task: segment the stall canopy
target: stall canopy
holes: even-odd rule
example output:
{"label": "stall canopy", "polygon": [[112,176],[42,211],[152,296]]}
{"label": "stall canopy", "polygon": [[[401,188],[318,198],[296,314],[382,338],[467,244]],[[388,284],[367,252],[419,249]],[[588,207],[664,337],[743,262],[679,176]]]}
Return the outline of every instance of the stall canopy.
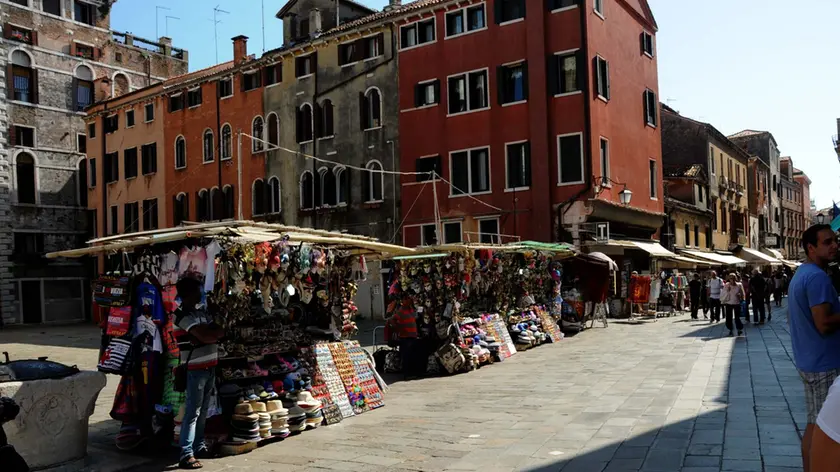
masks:
{"label": "stall canopy", "polygon": [[658,243],[654,242],[650,242],[630,241],[634,246],[647,252],[653,257],[670,258],[678,257],[677,255],[670,251],[665,248]]}
{"label": "stall canopy", "polygon": [[751,263],[757,263],[763,265],[779,265],[783,263],[778,259],[767,255],[759,251],[750,248],[742,247],[739,252],[738,256],[747,261]]}
{"label": "stall canopy", "polygon": [[684,250],[680,253],[696,258],[710,261],[716,265],[734,265],[739,266],[746,265],[747,261],[734,256],[710,252]]}
{"label": "stall canopy", "polygon": [[764,248],[763,251],[767,254],[780,261],[784,259],[784,258],[781,253],[781,252],[774,249],[768,248]]}
{"label": "stall canopy", "polygon": [[711,266],[710,262],[678,255],[676,255],[667,259],[668,263],[662,266],[665,268],[673,268],[673,267],[685,269],[707,268]]}
{"label": "stall canopy", "polygon": [[794,269],[800,266],[802,264],[801,263],[793,261],[785,260],[781,260],[781,263],[786,266],[792,269]]}
{"label": "stall canopy", "polygon": [[618,265],[613,259],[606,255],[600,252],[593,252],[585,255],[589,256],[591,258],[600,260],[601,261],[606,262],[609,266],[611,270],[618,270]]}

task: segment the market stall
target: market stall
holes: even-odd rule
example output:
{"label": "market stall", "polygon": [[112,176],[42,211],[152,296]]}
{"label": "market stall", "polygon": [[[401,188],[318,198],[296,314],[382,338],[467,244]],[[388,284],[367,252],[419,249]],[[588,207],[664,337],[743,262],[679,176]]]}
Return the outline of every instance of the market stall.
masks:
{"label": "market stall", "polygon": [[179,329],[176,314],[180,301],[177,285],[186,278],[199,284],[201,292],[200,307],[225,334],[217,344],[218,355],[212,358],[217,381],[206,432],[221,453],[245,453],[261,441],[280,438],[383,406],[382,387],[366,353],[350,338],[355,332],[355,285],[366,277],[367,260],[414,253],[409,249],[358,236],[246,221],[205,224],[117,236],[90,241],[87,248],[48,254],[48,257],[75,257],[116,254],[120,265],[116,272],[101,276],[93,284],[93,300],[107,315],[103,323],[103,347],[98,369],[121,377],[110,416],[123,423],[116,444],[122,449],[132,449],[148,441],[166,445],[179,435],[179,423],[183,415],[185,395],[177,385],[177,367],[185,361],[181,350],[188,348],[187,364],[194,351],[188,335]]}

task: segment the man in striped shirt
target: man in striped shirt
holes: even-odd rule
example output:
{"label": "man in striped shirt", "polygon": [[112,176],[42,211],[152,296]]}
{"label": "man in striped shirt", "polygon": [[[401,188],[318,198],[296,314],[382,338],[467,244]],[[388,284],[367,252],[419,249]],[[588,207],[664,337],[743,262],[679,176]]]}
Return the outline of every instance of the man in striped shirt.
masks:
{"label": "man in striped shirt", "polygon": [[181,303],[175,313],[178,339],[181,355],[181,364],[186,363],[188,371],[186,392],[185,411],[180,434],[180,442],[181,452],[179,464],[182,469],[200,469],[203,465],[195,459],[195,455],[207,455],[207,448],[204,442],[204,428],[215,382],[215,367],[218,362],[218,347],[216,343],[224,336],[224,331],[215,324],[204,308],[197,307],[201,297],[202,281],[187,276],[179,280],[176,286]]}

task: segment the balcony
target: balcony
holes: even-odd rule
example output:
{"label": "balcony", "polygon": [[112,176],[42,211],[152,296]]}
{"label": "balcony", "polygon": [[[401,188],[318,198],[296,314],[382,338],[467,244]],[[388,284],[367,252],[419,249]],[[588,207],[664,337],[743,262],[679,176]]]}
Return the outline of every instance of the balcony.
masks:
{"label": "balcony", "polygon": [[736,187],[736,195],[739,196],[739,197],[744,195],[745,193],[745,188],[743,185],[739,184],[737,184]]}

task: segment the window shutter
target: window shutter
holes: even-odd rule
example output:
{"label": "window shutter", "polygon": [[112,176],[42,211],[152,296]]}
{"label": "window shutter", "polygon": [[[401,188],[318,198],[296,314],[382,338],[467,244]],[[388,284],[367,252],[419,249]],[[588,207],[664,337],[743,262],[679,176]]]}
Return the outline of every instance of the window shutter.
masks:
{"label": "window shutter", "polygon": [[523,86],[523,95],[526,100],[529,98],[529,83],[528,64],[525,60],[522,64]]}
{"label": "window shutter", "polygon": [[76,44],[75,42],[71,42],[69,50],[71,56],[76,56]]}
{"label": "window shutter", "polygon": [[6,69],[6,83],[7,99],[14,99],[14,90],[13,69],[13,65],[10,63],[8,63]]}
{"label": "window shutter", "polygon": [[440,80],[436,79],[434,83],[434,93],[435,103],[439,103],[441,102],[440,89]]}
{"label": "window shutter", "polygon": [[216,92],[217,98],[220,98],[221,96],[221,80],[217,80],[216,83]]}
{"label": "window shutter", "polygon": [[645,33],[643,32],[641,33],[640,34],[640,51],[643,55],[644,54],[646,50],[645,37]]}
{"label": "window shutter", "polygon": [[[589,84],[586,79],[585,68],[585,54],[583,49],[581,49],[576,52],[576,79],[577,83],[576,86],[576,90],[584,91],[588,89]],[[554,67],[557,67],[556,63]]]}
{"label": "window shutter", "polygon": [[495,0],[494,3],[494,20],[496,24],[500,24],[502,22],[503,0]]}
{"label": "window shutter", "polygon": [[599,70],[599,61],[597,56],[593,59],[592,63],[594,82],[595,85],[593,91],[593,98],[597,98],[600,93],[601,88],[602,90],[601,78]]}
{"label": "window shutter", "polygon": [[560,92],[559,81],[559,60],[557,55],[550,54],[547,59],[547,76],[548,92],[550,96],[554,96]]}
{"label": "window shutter", "polygon": [[38,32],[34,30],[31,33],[31,44],[35,46],[39,45],[38,44]]}
{"label": "window shutter", "polygon": [[314,103],[313,107],[314,119],[314,128],[315,138],[323,137],[324,128],[323,126],[322,115],[323,115],[321,106],[317,103]]}
{"label": "window shutter", "polygon": [[414,103],[415,107],[418,107],[423,105],[423,101],[422,94],[423,86],[420,84],[415,84],[414,89]]}
{"label": "window shutter", "polygon": [[311,55],[312,60],[311,67],[311,74],[315,74],[317,70],[317,52],[316,52]]}
{"label": "window shutter", "polygon": [[11,39],[11,34],[12,28],[11,24],[5,22],[3,30],[4,38],[7,39]]}
{"label": "window shutter", "polygon": [[31,69],[32,78],[31,82],[32,86],[32,103],[37,104],[39,103],[39,98],[38,75],[38,70]]}
{"label": "window shutter", "polygon": [[606,87],[605,85],[606,93],[606,97],[609,101],[610,97],[610,82],[609,63],[605,60],[603,60],[603,63],[605,71],[605,77]]}
{"label": "window shutter", "polygon": [[334,108],[330,101],[330,106],[322,111],[324,112],[326,119],[326,130],[323,130],[329,135],[335,135],[334,129],[333,118]]}
{"label": "window shutter", "polygon": [[522,18],[526,18],[526,9],[527,1],[525,0],[518,0],[520,3],[522,11]]}
{"label": "window shutter", "polygon": [[299,143],[303,141],[303,128],[302,126],[303,122],[303,118],[301,109],[297,107],[296,112],[296,141]]}
{"label": "window shutter", "polygon": [[648,92],[646,89],[643,93],[643,97],[644,119],[644,123],[647,124],[648,122],[648,117],[650,116],[649,103]]}
{"label": "window shutter", "polygon": [[78,97],[79,93],[78,87],[79,87],[78,79],[74,77],[72,80],[72,93],[71,91],[72,99],[72,111],[78,111],[79,109]]}
{"label": "window shutter", "polygon": [[505,104],[505,91],[506,87],[505,66],[497,66],[497,100],[499,105]]}
{"label": "window shutter", "polygon": [[245,90],[245,80],[244,74],[239,74],[240,90],[242,92],[246,91]]}
{"label": "window shutter", "polygon": [[367,101],[365,96],[363,92],[360,92],[359,95],[360,120],[360,126],[361,130],[365,130],[367,126],[368,118],[368,112]]}
{"label": "window shutter", "polygon": [[351,58],[351,62],[355,62],[360,61],[364,58],[365,48],[365,44],[366,40],[362,39],[354,42],[353,45],[353,57]]}
{"label": "window shutter", "polygon": [[101,48],[94,48],[94,60],[100,60],[103,55],[103,52]]}
{"label": "window shutter", "polygon": [[17,144],[16,130],[14,125],[10,125],[9,128],[9,134],[8,141],[10,146],[16,146]]}
{"label": "window shutter", "polygon": [[[384,34],[381,34],[376,37],[376,39],[378,46],[378,50],[381,55],[385,55],[384,46]],[[349,179],[349,175],[348,173],[348,177]]]}

